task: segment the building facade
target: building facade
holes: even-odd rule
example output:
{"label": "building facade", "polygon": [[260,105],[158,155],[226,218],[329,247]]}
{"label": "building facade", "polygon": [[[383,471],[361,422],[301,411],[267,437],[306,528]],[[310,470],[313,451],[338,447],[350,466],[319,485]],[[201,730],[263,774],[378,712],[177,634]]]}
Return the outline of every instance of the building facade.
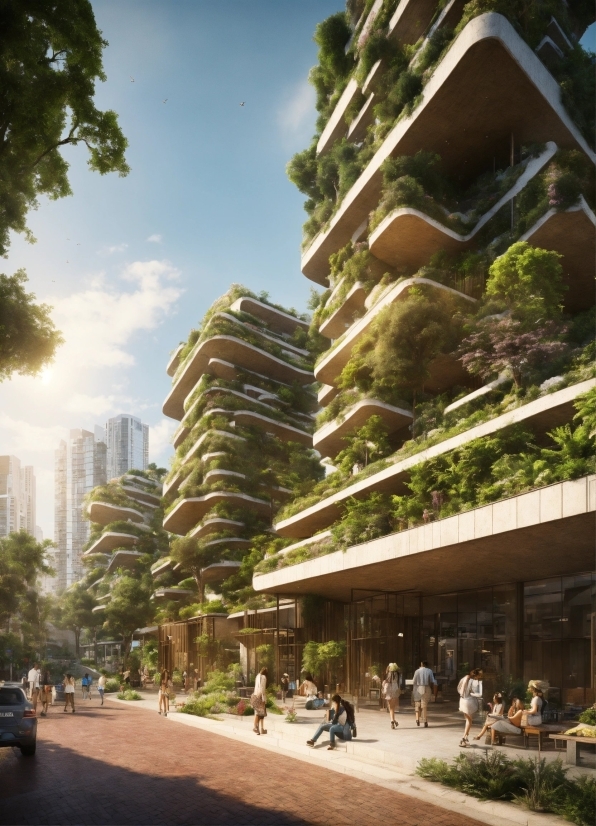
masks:
{"label": "building facade", "polygon": [[36,534],[36,483],[33,466],[21,466],[21,462],[17,457],[10,455],[0,456],[0,536],[5,536],[14,531],[25,530],[34,537]]}
{"label": "building facade", "polygon": [[146,470],[149,463],[149,427],[138,418],[128,414],[122,414],[108,419],[105,427],[107,451],[107,479],[118,478],[131,469]]}
{"label": "building facade", "polygon": [[62,440],[55,454],[55,530],[57,581],[57,590],[62,590],[81,578],[84,572],[81,560],[83,547],[89,539],[90,531],[89,522],[83,514],[84,497],[95,487],[107,481],[107,449],[101,428],[97,428],[95,433],[81,429],[71,430],[68,441]]}

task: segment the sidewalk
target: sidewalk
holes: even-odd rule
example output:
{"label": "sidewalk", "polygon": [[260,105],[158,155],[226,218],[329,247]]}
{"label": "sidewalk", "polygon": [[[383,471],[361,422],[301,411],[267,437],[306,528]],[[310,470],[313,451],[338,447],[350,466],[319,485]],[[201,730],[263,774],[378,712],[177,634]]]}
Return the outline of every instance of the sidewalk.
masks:
{"label": "sidewalk", "polygon": [[[322,711],[306,711],[303,706],[304,700],[297,697],[298,722],[286,723],[283,716],[269,714],[266,719],[267,736],[256,736],[253,732],[253,718],[223,714],[218,720],[179,713],[172,709],[167,718],[173,722],[200,728],[251,745],[345,774],[436,804],[450,811],[462,812],[491,826],[560,826],[567,822],[555,816],[532,813],[514,804],[495,801],[481,801],[418,777],[413,773],[420,758],[432,756],[449,760],[461,752],[458,745],[463,725],[458,715],[446,710],[432,715],[428,729],[416,727],[413,712],[408,709],[399,714],[399,729],[391,731],[388,713],[370,709],[361,709],[357,716],[358,738],[350,742],[340,744],[335,751],[327,751],[328,742],[322,736],[315,749],[307,747],[306,741],[314,732],[322,717]],[[157,697],[150,695],[141,701],[125,702],[108,695],[109,699],[157,714]],[[522,749],[504,749],[512,757],[537,755],[536,751]],[[467,752],[482,752],[485,748],[477,744]],[[548,751],[544,756],[553,759],[559,755]],[[185,695],[178,695],[179,702]]]}

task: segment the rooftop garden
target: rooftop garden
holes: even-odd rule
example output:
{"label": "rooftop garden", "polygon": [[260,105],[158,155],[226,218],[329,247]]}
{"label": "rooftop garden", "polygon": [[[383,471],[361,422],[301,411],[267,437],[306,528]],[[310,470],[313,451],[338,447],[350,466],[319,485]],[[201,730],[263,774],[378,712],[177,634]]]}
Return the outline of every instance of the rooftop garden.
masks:
{"label": "rooftop garden", "polygon": [[[360,37],[367,18],[366,8],[358,26],[350,12],[335,14],[318,25],[314,37],[319,49],[319,64],[311,70],[309,78],[317,93],[317,131],[309,148],[296,154],[288,165],[288,176],[306,196],[305,209],[309,216],[304,226],[304,245],[308,246],[316,234],[324,228],[398,119],[410,115],[420,100],[423,89],[455,38],[473,18],[486,12],[497,12],[505,16],[533,50],[539,44],[553,15],[574,44],[558,62],[548,67],[560,84],[563,103],[588,142],[592,143],[594,138],[594,57],[575,42],[575,32],[582,33],[593,19],[593,11],[585,3],[569,6],[561,0],[552,0],[546,3],[525,3],[520,0],[472,0],[465,5],[461,19],[454,30],[440,27],[427,40],[402,47],[387,38],[389,22],[397,4],[394,0],[387,0],[364,36]],[[375,63],[380,60],[382,72],[375,82],[374,117],[362,141],[355,143],[343,137],[324,153],[317,155],[317,142],[342,93],[352,77],[361,87]],[[356,95],[345,113],[346,126],[353,121],[366,99],[361,93]],[[437,2],[436,18],[444,5]]]}

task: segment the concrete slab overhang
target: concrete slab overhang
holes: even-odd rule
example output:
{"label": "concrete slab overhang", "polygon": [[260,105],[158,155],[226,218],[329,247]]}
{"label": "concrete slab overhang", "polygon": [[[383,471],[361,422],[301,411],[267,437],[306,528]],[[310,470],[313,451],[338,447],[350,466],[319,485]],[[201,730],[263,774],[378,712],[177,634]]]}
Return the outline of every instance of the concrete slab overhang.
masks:
{"label": "concrete slab overhang", "polygon": [[166,515],[163,525],[165,530],[180,535],[185,535],[199,522],[211,508],[220,503],[225,503],[238,508],[247,508],[265,517],[271,516],[271,505],[269,501],[256,498],[240,492],[215,491],[200,497],[194,497],[182,500]]}
{"label": "concrete slab overhang", "polygon": [[389,23],[388,38],[402,45],[414,45],[424,33],[431,23],[436,10],[437,4],[436,0],[401,0]]}
{"label": "concrete slab overhang", "polygon": [[170,587],[172,588],[164,588],[158,589],[152,594],[153,599],[166,599],[176,601],[196,594],[196,592],[190,589],[185,589]]}
{"label": "concrete slab overhang", "polygon": [[522,423],[532,427],[535,432],[542,434],[571,420],[575,412],[573,403],[576,398],[596,386],[596,379],[591,379],[547,395],[461,433],[409,457],[397,461],[390,466],[338,492],[316,504],[284,520],[277,522],[274,526],[280,536],[298,538],[309,537],[333,524],[341,515],[341,504],[351,497],[362,498],[375,491],[396,494],[408,493],[404,483],[409,479],[409,470],[415,465],[458,448],[475,439],[489,435],[513,424]]}
{"label": "concrete slab overhang", "polygon": [[109,573],[118,569],[119,568],[125,568],[131,570],[135,567],[138,561],[143,555],[142,553],[132,551],[120,550],[115,551],[110,560],[106,571]]}
{"label": "concrete slab overhang", "polygon": [[119,478],[122,483],[129,482],[135,484],[139,484],[149,488],[154,491],[158,489],[158,484],[154,481],[135,474],[128,473]]}
{"label": "concrete slab overhang", "polygon": [[540,156],[529,161],[525,170],[507,193],[483,215],[471,231],[464,235],[456,232],[419,210],[408,207],[401,207],[389,213],[370,235],[369,246],[371,253],[381,260],[393,267],[414,271],[427,264],[435,253],[441,250],[453,253],[466,250],[473,245],[476,235],[497,213],[506,204],[512,200],[546,165],[557,151],[556,143],[549,141],[545,150]]}
{"label": "concrete slab overhang", "polygon": [[243,549],[251,546],[253,540],[241,537],[225,537],[213,540],[206,543],[206,547],[218,547],[232,549]]}
{"label": "concrete slab overhang", "polygon": [[219,468],[215,468],[206,473],[203,478],[203,484],[214,484],[218,482],[223,482],[227,481],[231,484],[236,480],[243,481],[247,478],[245,474],[238,472]]}
{"label": "concrete slab overhang", "polygon": [[245,527],[244,523],[240,521],[227,519],[218,517],[207,520],[196,527],[189,535],[192,538],[202,539],[206,536],[226,530],[233,530],[239,528],[241,529]]}
{"label": "concrete slab overhang", "polygon": [[250,314],[264,322],[273,330],[280,333],[292,335],[298,327],[308,332],[309,326],[309,322],[304,321],[251,297],[241,297],[234,302],[230,308],[232,311],[243,312]]}
{"label": "concrete slab overhang", "polygon": [[245,410],[234,411],[234,420],[237,426],[254,427],[274,435],[283,441],[300,443],[308,447],[312,447],[312,434],[287,424],[262,415],[253,411]]}
{"label": "concrete slab overhang", "polygon": [[[474,307],[477,303],[475,299],[430,279],[422,278],[409,278],[387,290],[384,294],[361,319],[357,321],[315,367],[315,376],[318,381],[333,386],[348,361],[354,348],[369,330],[373,322],[380,312],[388,306],[407,297],[408,291],[413,287],[423,285],[458,298],[465,304]],[[459,372],[463,374],[461,367]]]}
{"label": "concrete slab overhang", "polygon": [[180,363],[180,354],[185,345],[181,343],[176,349],[173,354],[166,368],[166,372],[169,376],[173,377]]}
{"label": "concrete slab overhang", "polygon": [[533,245],[558,252],[562,255],[561,262],[565,283],[568,288],[564,296],[565,308],[571,312],[577,312],[590,308],[594,303],[594,280],[596,273],[596,217],[582,196],[578,204],[563,212],[551,209],[519,239],[526,240]]}
{"label": "concrete slab overhang", "polygon": [[339,389],[332,385],[327,385],[323,384],[320,389],[317,396],[318,401],[321,406],[325,407],[336,397],[339,392]]}
{"label": "concrete slab overhang", "polygon": [[150,507],[158,507],[160,503],[160,496],[157,494],[153,494],[134,486],[126,485],[122,485],[122,488],[129,497],[138,501]]}
{"label": "concrete slab overhang", "polygon": [[88,507],[87,512],[92,522],[104,526],[112,522],[119,520],[129,521],[135,523],[144,523],[144,517],[142,513],[133,509],[105,502],[92,502]]}
{"label": "concrete slab overhang", "polygon": [[359,85],[353,77],[348,83],[337,103],[334,110],[326,124],[317,144],[317,155],[323,154],[331,148],[336,141],[344,136],[348,130],[348,125],[345,119],[345,113],[359,91]]}
{"label": "concrete slab overhang", "polygon": [[238,571],[241,566],[241,563],[236,561],[222,561],[208,566],[201,571],[201,578],[205,584],[216,583],[222,582],[234,573]]}
{"label": "concrete slab overhang", "polygon": [[345,297],[342,303],[321,325],[319,329],[320,334],[330,339],[336,339],[345,333],[346,329],[350,327],[354,322],[356,315],[362,315],[365,310],[365,302],[367,294],[366,290],[363,284],[359,281],[354,284]]}
{"label": "concrete slab overhang", "polygon": [[459,176],[465,170],[465,180],[471,180],[488,167],[494,156],[504,154],[513,133],[516,144],[545,143],[552,140],[561,148],[580,149],[595,163],[596,157],[561,103],[560,87],[539,59],[504,17],[495,13],[486,13],[471,20],[455,40],[424,88],[421,101],[410,117],[399,120],[359,178],[346,195],[326,230],[317,235],[303,255],[301,266],[303,274],[319,284],[326,285],[329,268],[328,257],[346,244],[379,202],[382,185],[381,165],[388,156],[413,155],[419,150],[436,152],[441,155],[444,171]]}
{"label": "concrete slab overhang", "polygon": [[412,415],[411,411],[396,407],[375,399],[366,398],[359,401],[342,412],[342,420],[336,419],[325,424],[315,432],[313,439],[313,447],[323,456],[334,456],[346,446],[345,437],[348,433],[363,426],[371,416],[375,415],[381,417],[390,434],[410,424],[412,420]]}
{"label": "concrete slab overhang", "polygon": [[158,576],[167,570],[172,566],[172,560],[168,557],[167,557],[157,563],[156,563],[155,567],[151,566],[151,573],[154,578]]}
{"label": "concrete slab overhang", "polygon": [[122,547],[131,547],[135,545],[137,541],[137,537],[131,534],[120,532],[109,531],[102,534],[90,548],[85,552],[84,556],[100,553],[111,553],[115,548]]}
{"label": "concrete slab overhang", "polygon": [[184,417],[184,401],[207,370],[211,359],[222,357],[225,361],[230,360],[233,365],[253,371],[258,370],[274,379],[287,383],[310,384],[314,380],[312,373],[274,356],[234,336],[217,335],[200,343],[187,359],[184,368],[165,401],[163,407],[164,415],[180,420]]}
{"label": "concrete slab overhang", "polygon": [[288,341],[286,337],[276,334],[271,335],[272,329],[266,330],[253,324],[241,321],[234,316],[226,312],[220,312],[212,316],[209,323],[211,323],[218,318],[223,319],[241,328],[279,346],[286,348],[289,354],[306,358],[310,355],[308,350],[300,348]]}
{"label": "concrete slab overhang", "polygon": [[288,595],[315,594],[344,602],[351,601],[352,589],[378,591],[418,591],[424,594],[444,593],[456,590],[480,588],[527,578],[523,572],[539,569],[542,577],[560,576],[594,569],[596,490],[596,477],[590,476],[545,487],[431,523],[324,556],[252,578],[255,591]]}

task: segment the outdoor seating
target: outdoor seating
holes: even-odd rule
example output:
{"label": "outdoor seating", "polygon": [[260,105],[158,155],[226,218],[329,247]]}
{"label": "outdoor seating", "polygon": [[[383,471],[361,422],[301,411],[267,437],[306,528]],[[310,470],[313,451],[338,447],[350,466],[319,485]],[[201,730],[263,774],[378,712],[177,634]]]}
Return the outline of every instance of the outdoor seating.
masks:
{"label": "outdoor seating", "polygon": [[555,741],[564,741],[566,745],[566,763],[577,766],[580,765],[581,758],[580,751],[580,747],[583,746],[592,753],[596,753],[596,739],[584,738],[572,735],[565,735],[561,733],[550,733],[549,738]]}

